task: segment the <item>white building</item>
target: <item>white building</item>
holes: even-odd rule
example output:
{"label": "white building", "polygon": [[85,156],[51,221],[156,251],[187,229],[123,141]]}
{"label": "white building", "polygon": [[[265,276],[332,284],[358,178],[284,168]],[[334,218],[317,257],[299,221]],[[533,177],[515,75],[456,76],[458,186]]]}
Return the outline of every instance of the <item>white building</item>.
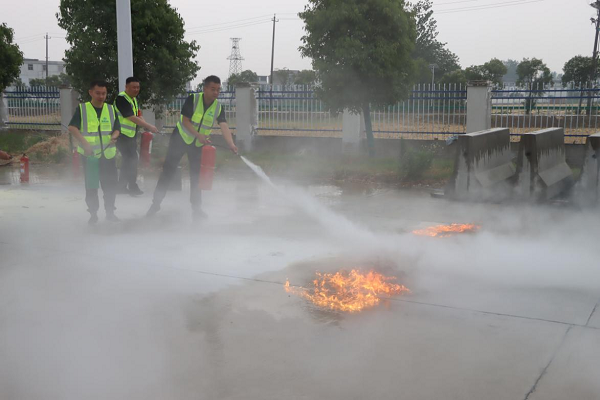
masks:
{"label": "white building", "polygon": [[[25,58],[21,67],[20,76],[19,76],[23,83],[29,85],[29,81],[32,79],[44,79],[46,76],[46,60],[30,59]],[[48,76],[55,76],[65,72],[65,63],[62,61],[48,61]]]}

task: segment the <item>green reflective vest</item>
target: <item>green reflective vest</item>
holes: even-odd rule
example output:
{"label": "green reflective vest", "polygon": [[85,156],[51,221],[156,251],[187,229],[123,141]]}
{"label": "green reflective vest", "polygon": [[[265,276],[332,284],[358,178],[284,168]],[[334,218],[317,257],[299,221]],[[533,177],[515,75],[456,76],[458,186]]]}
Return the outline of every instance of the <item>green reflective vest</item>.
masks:
{"label": "green reflective vest", "polygon": [[[121,134],[133,138],[136,134],[136,129],[137,125],[133,122],[123,116],[116,106],[115,107],[119,120],[121,127]],[[138,116],[139,112],[139,106],[136,98],[132,98],[124,91],[117,96],[123,96],[132,107],[134,116]]]}
{"label": "green reflective vest", "polygon": [[[204,110],[203,93],[194,93],[193,106],[194,112],[190,122],[196,130],[203,135],[208,136],[211,134],[213,125],[221,111],[221,106],[216,99],[211,106],[206,110]],[[186,144],[190,144],[195,141],[196,147],[201,147],[203,144],[199,142],[193,134],[188,132],[183,123],[183,115],[180,115],[179,121],[177,124],[177,128],[181,136]]]}
{"label": "green reflective vest", "polygon": [[[115,112],[112,105],[104,103],[100,118],[98,119],[96,110],[90,102],[79,105],[81,116],[81,133],[86,140],[91,145],[93,152],[93,157],[100,158],[103,152],[105,158],[110,159],[115,157],[116,153],[116,148],[114,144],[110,144],[111,137],[115,120]],[[81,154],[85,153],[84,149],[79,145],[77,151]]]}

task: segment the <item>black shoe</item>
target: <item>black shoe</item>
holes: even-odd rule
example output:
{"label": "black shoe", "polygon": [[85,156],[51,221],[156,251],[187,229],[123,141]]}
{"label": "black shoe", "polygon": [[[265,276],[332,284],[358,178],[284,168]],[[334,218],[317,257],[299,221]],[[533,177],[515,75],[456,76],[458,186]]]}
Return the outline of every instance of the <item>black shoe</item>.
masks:
{"label": "black shoe", "polygon": [[151,217],[155,215],[160,209],[160,205],[155,204],[153,203],[146,213],[146,217]]}
{"label": "black shoe", "polygon": [[93,225],[97,223],[98,221],[98,217],[96,213],[92,213],[94,214],[91,214],[89,219],[88,222],[89,225]]}
{"label": "black shoe", "polygon": [[136,186],[135,188],[131,189],[129,189],[128,193],[132,196],[138,196],[143,195],[144,192],[141,190]]}
{"label": "black shoe", "polygon": [[106,215],[106,220],[112,222],[120,222],[120,220],[114,213],[110,213]]}

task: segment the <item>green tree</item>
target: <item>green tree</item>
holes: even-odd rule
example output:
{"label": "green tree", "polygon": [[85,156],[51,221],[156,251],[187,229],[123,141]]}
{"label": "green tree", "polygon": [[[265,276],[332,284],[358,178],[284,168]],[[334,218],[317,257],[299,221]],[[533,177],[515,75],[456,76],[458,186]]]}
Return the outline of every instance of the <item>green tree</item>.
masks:
{"label": "green tree", "polygon": [[[573,57],[565,63],[563,69],[564,73],[561,80],[564,85],[573,82],[579,87],[583,87],[587,83],[591,81],[593,69],[593,61],[592,57],[586,57],[578,55]],[[597,77],[598,69],[597,67],[595,76]]]}
{"label": "green tree", "polygon": [[292,83],[291,76],[291,72],[286,68],[282,68],[284,69],[275,70],[273,73],[273,80],[275,84],[280,84],[285,86],[290,84]]}
{"label": "green tree", "polygon": [[465,88],[468,82],[466,75],[464,70],[459,69],[453,71],[446,74],[440,79],[439,84],[454,84],[461,85]]}
{"label": "green tree", "polygon": [[525,106],[526,114],[529,114],[535,106],[536,101],[535,97],[539,97],[543,95],[544,91],[544,86],[552,82],[552,77],[550,69],[545,64],[542,60],[534,58],[530,59],[524,58],[517,67],[517,74],[518,76],[517,85],[523,86],[530,90],[528,98],[525,101]]}
{"label": "green tree", "polygon": [[498,86],[502,86],[502,77],[507,73],[507,69],[503,62],[495,58],[494,58],[487,62],[482,65],[476,66],[472,66],[465,69],[465,76],[468,81],[479,80],[484,80],[491,81],[494,85]]}
{"label": "green tree", "polygon": [[10,85],[10,86],[19,87],[24,87],[28,86],[22,81],[23,80],[19,77],[14,80],[13,81]]}
{"label": "green tree", "polygon": [[[158,105],[164,104],[177,95],[184,92],[186,84],[194,78],[200,68],[192,61],[199,48],[194,40],[189,43],[184,40],[184,24],[180,15],[169,4],[167,0],[131,0],[133,56],[133,74],[142,81],[142,90],[139,96],[140,102]],[[86,97],[89,82],[95,79],[105,79],[110,85],[110,98],[114,98],[118,92],[125,89],[118,86],[117,36],[115,3],[97,0],[82,1],[78,0],[61,0],[57,16],[59,26],[67,31],[66,39],[70,46],[65,55],[67,73],[72,79],[73,86]]]}
{"label": "green tree", "polygon": [[413,54],[413,58],[419,61],[419,68],[420,74],[418,78],[422,82],[427,82],[431,81],[431,72],[429,66],[431,64],[435,64],[435,81],[439,82],[444,75],[455,70],[460,69],[459,58],[452,52],[446,48],[446,44],[437,40],[438,33],[437,26],[437,22],[433,17],[432,0],[421,0],[413,4],[409,3],[409,8],[415,19],[417,35]]}
{"label": "green tree", "polygon": [[415,20],[407,10],[404,0],[310,0],[304,11],[298,15],[305,21],[306,35],[302,37],[303,44],[300,48],[302,56],[312,58],[313,69],[317,72],[320,82],[317,93],[333,111],[339,112],[346,108],[352,111],[364,113],[369,154],[374,156],[374,143],[370,115],[370,104],[377,106],[392,104],[407,96],[416,73],[415,64],[411,57],[416,37]]}
{"label": "green tree", "polygon": [[240,83],[250,83],[258,81],[258,75],[254,72],[250,70],[245,70],[238,74],[233,74],[229,77],[227,82],[229,87],[234,87]]}
{"label": "green tree", "polygon": [[0,93],[14,81],[19,78],[20,72],[20,68],[23,62],[23,54],[19,49],[18,45],[13,43],[14,35],[14,30],[6,25],[4,22],[0,26]]}
{"label": "green tree", "polygon": [[510,59],[503,61],[503,63],[507,69],[506,73],[503,77],[503,83],[514,83],[518,80],[518,76],[516,71],[519,63],[518,61]]}
{"label": "green tree", "polygon": [[66,86],[70,86],[70,79],[67,74],[61,73],[60,75],[56,75],[50,76],[46,78],[39,78],[30,79],[29,84],[30,87],[40,86],[55,87]]}
{"label": "green tree", "polygon": [[298,73],[294,79],[294,84],[299,85],[313,85],[315,84],[317,80],[317,76],[315,71],[311,70],[303,70]]}

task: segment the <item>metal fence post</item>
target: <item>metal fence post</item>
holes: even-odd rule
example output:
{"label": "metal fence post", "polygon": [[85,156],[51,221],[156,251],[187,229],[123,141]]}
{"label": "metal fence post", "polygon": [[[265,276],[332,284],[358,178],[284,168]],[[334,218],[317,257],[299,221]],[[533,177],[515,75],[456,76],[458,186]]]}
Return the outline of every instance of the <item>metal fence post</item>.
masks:
{"label": "metal fence post", "polygon": [[467,124],[466,133],[471,133],[491,129],[492,94],[491,87],[487,81],[474,81],[468,83],[467,90]]}
{"label": "metal fence post", "polygon": [[343,111],[342,126],[342,144],[343,152],[348,153],[353,153],[358,152],[360,143],[361,133],[361,113],[353,113],[346,109]]}
{"label": "metal fence post", "polygon": [[5,127],[8,123],[8,103],[6,98],[5,97],[3,92],[0,92],[0,127]]}
{"label": "metal fence post", "polygon": [[69,87],[60,88],[60,104],[61,126],[61,132],[65,133],[68,131],[67,127],[73,115],[78,104],[78,100],[79,96],[78,92]]}

